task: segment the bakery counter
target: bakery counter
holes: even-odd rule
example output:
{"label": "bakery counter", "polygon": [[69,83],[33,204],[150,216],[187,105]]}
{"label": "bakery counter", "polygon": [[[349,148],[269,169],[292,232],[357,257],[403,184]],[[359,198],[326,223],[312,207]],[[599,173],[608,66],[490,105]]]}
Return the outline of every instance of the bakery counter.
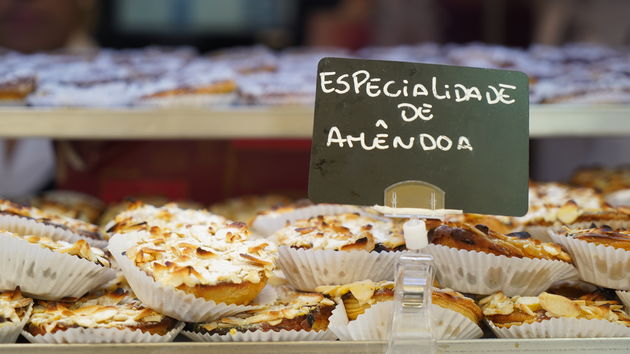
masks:
{"label": "bakery counter", "polygon": [[[161,353],[198,354],[211,352],[224,353],[254,353],[258,354],[277,353],[384,353],[386,349],[386,342],[279,342],[257,343],[198,343],[180,342],[160,344],[76,344],[72,345],[22,344],[0,345],[0,354],[16,352],[27,349],[29,353],[63,354],[84,353],[88,351],[94,354],[116,353],[123,354],[148,354]],[[630,346],[630,338],[585,338],[581,339],[567,338],[565,339],[514,339],[488,339],[445,341],[438,341],[437,353],[503,354],[510,353],[627,353]]]}
{"label": "bakery counter", "polygon": [[[4,107],[0,109],[0,136],[13,138],[22,137],[50,137],[62,139],[178,139],[229,138],[310,138],[312,131],[312,106],[285,106],[283,107],[242,107],[215,109],[191,108],[180,108],[90,109],[82,108],[53,109]],[[595,136],[630,136],[630,105],[549,105],[531,105],[530,137]]]}

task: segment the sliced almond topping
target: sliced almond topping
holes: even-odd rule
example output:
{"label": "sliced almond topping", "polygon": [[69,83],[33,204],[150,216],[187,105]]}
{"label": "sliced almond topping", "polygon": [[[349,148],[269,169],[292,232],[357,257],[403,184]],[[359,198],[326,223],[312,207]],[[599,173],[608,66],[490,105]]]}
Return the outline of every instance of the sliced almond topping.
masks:
{"label": "sliced almond topping", "polygon": [[269,262],[259,259],[248,254],[245,254],[241,253],[240,256],[256,264],[264,267],[265,266],[272,266],[273,264]]}
{"label": "sliced almond topping", "polygon": [[572,200],[570,200],[563,205],[563,206],[559,208],[556,215],[558,220],[565,224],[570,224],[574,223],[581,214],[581,212],[576,203]]}
{"label": "sliced almond topping", "polygon": [[577,318],[580,314],[580,307],[578,304],[567,298],[562,296],[544,292],[539,295],[540,303],[543,309],[555,317],[566,317]]}

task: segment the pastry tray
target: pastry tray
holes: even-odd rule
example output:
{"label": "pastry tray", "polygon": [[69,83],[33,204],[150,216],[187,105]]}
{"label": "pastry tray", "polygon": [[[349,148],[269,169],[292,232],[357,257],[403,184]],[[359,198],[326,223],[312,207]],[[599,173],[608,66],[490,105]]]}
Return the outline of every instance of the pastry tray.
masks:
{"label": "pastry tray", "polygon": [[[352,342],[328,341],[324,342],[289,342],[249,343],[201,343],[179,342],[160,344],[80,344],[68,345],[58,344],[54,345],[38,344],[0,344],[0,354],[11,353],[26,350],[30,353],[63,354],[85,353],[95,354],[116,353],[123,354],[152,354],[163,353],[196,354],[216,352],[221,353],[250,353],[254,354],[283,353],[384,353],[386,349],[386,342],[366,342],[362,341]],[[562,339],[484,339],[448,341],[438,341],[437,348],[437,353],[460,353],[483,354],[526,353],[628,353],[630,349],[630,338],[566,338]]]}
{"label": "pastry tray", "polygon": [[[58,108],[0,107],[0,137],[40,137],[86,139],[163,139],[242,138],[310,138],[312,133],[313,106],[256,107],[236,106],[219,109],[185,107],[181,108]],[[597,105],[549,104],[545,105],[532,105],[530,109],[530,137],[587,136],[630,136],[630,105]]]}

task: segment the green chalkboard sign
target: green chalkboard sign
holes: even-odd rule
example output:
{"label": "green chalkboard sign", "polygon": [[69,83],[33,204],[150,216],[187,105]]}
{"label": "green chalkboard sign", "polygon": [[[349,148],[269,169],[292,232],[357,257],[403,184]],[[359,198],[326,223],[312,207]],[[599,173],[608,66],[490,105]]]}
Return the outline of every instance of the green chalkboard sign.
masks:
{"label": "green chalkboard sign", "polygon": [[522,72],[414,63],[332,58],[324,58],[319,63],[309,182],[309,198],[315,202],[441,209],[461,209],[466,212],[520,216],[527,212],[529,120],[528,79]]}

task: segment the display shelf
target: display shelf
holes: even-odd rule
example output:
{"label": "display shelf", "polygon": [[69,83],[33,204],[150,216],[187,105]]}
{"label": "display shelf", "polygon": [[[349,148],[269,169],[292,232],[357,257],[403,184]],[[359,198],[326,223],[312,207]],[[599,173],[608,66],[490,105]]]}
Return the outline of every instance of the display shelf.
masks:
{"label": "display shelf", "polygon": [[[47,345],[43,344],[22,344],[0,345],[0,354],[9,353],[26,350],[30,353],[61,354],[83,353],[88,352],[95,354],[115,353],[120,354],[142,354],[165,353],[191,354],[212,353],[250,353],[254,354],[279,353],[384,353],[386,348],[386,342],[310,342],[228,343],[202,343],[176,342],[161,344],[101,344],[97,345],[83,344],[68,345],[60,344]],[[627,353],[630,346],[630,338],[605,338],[583,339],[568,338],[564,339],[519,339],[515,340],[495,339],[462,340],[456,341],[438,341],[437,353],[443,354],[452,353],[487,354],[520,353]]]}
{"label": "display shelf", "polygon": [[[295,106],[293,107],[247,107],[216,109],[189,108],[141,109],[96,109],[78,108],[74,109],[4,108],[0,109],[0,137],[49,137],[63,139],[170,139],[221,138],[310,138],[312,131],[313,108],[308,106]],[[595,136],[630,136],[630,105],[535,105],[531,107],[530,137]]]}

